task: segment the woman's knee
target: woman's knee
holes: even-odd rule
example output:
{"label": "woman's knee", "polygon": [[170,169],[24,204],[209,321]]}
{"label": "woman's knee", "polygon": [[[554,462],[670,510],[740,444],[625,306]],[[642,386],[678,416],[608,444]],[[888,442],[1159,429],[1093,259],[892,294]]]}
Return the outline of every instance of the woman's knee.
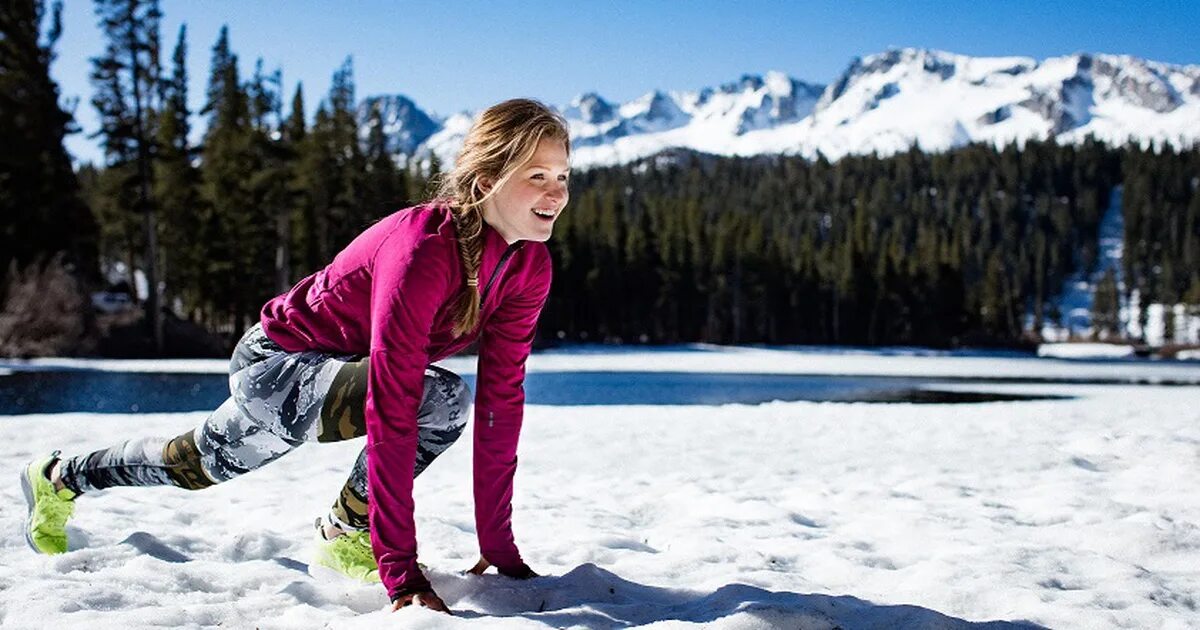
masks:
{"label": "woman's knee", "polygon": [[266,431],[292,442],[322,441],[322,417],[332,390],[336,385],[340,369],[346,364],[334,356],[316,352],[286,353],[281,352],[273,354],[237,373],[233,379],[232,397],[243,415]]}
{"label": "woman's knee", "polygon": [[434,389],[439,395],[441,404],[465,407],[470,403],[472,394],[470,388],[465,379],[453,372],[437,366],[429,366],[427,373],[434,379]]}

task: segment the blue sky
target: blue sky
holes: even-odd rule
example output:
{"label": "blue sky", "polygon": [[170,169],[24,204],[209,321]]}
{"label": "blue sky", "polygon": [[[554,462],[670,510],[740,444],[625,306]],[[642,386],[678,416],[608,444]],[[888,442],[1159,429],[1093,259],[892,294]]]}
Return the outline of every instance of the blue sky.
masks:
{"label": "blue sky", "polygon": [[[162,37],[168,58],[182,22],[188,24],[189,68],[193,109],[201,107],[212,47],[221,24],[229,24],[232,45],[247,77],[260,56],[268,69],[282,67],[287,99],[302,81],[310,115],[328,90],[331,75],[347,55],[353,55],[358,95],[404,93],[428,112],[445,115],[464,109],[474,110],[513,96],[530,96],[561,106],[583,91],[595,91],[611,101],[626,101],[653,89],[691,90],[734,80],[743,74],[779,70],[801,80],[829,84],[853,59],[892,47],[925,47],[978,56],[1028,56],[1041,58],[1083,51],[1128,54],[1171,63],[1200,64],[1195,25],[1200,23],[1200,1],[1101,2],[1001,1],[992,2],[864,1],[820,2],[760,1],[756,2],[644,1],[522,3],[505,0],[424,2],[277,0],[163,0]],[[86,133],[96,130],[88,59],[100,53],[104,44],[88,0],[65,0],[64,33],[52,71],[65,97],[78,97],[77,118]],[[68,149],[79,158],[99,160],[96,142],[78,134],[68,139]]]}

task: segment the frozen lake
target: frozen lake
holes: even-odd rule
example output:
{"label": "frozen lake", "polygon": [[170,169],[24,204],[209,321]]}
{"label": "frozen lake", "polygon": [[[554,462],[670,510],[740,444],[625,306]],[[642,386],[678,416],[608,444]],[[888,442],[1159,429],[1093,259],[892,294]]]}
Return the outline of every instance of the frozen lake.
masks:
{"label": "frozen lake", "polygon": [[[944,390],[1061,398],[942,405],[796,401],[707,404],[646,403],[636,391],[609,404],[531,403],[527,409],[514,504],[514,529],[525,559],[545,577],[526,582],[460,575],[476,558],[470,486],[470,434],[445,454],[416,483],[418,537],[429,576],[457,617],[415,609],[390,614],[382,588],[307,574],[311,520],[331,502],[362,442],[307,446],[259,471],[195,494],[171,488],[115,490],[82,499],[70,529],[72,552],[51,558],[34,555],[23,543],[17,472],[30,457],[57,448],[77,454],[141,433],[173,435],[204,420],[205,412],[9,414],[0,425],[0,496],[0,529],[0,627],[221,627],[624,628],[957,628],[962,627],[1179,628],[1200,627],[1200,386],[1200,366],[1129,361],[1075,362],[999,354],[950,354],[915,349],[861,350],[686,347],[662,350],[578,349],[540,353],[530,360],[530,398],[537,378],[576,372],[575,385],[610,372],[652,391],[675,379],[692,384],[724,374],[764,381],[760,375],[909,379]],[[0,365],[0,370],[82,368],[145,373],[222,373],[223,362],[41,362]],[[471,375],[473,358],[446,361],[447,367]]]}
{"label": "frozen lake", "polygon": [[[912,377],[666,372],[532,372],[526,379],[526,403],[545,405],[606,405],[617,404],[676,405],[752,404],[775,401],[902,402],[945,403],[1035,399],[1041,396],[948,390],[939,381]],[[228,377],[218,374],[131,372],[78,369],[41,369],[0,375],[0,415],[82,412],[123,414],[202,411],[216,409],[229,395]],[[474,388],[475,375],[466,373],[465,380]]]}

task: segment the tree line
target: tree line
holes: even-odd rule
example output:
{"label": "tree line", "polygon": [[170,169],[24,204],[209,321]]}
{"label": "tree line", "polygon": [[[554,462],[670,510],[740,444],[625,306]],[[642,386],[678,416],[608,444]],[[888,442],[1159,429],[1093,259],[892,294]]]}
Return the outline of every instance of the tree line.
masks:
{"label": "tree line", "polygon": [[[94,105],[102,115],[105,164],[80,169],[82,193],[99,219],[98,245],[101,261],[121,261],[133,287],[135,268],[145,271],[149,286],[163,286],[162,302],[176,312],[211,329],[229,333],[247,327],[267,297],[287,289],[295,279],[322,266],[365,225],[387,211],[403,205],[424,183],[397,166],[387,151],[381,110],[371,108],[365,142],[360,137],[351,59],[334,72],[330,93],[320,102],[311,125],[306,118],[304,89],[298,84],[285,109],[282,70],[265,71],[260,58],[252,75],[243,79],[225,27],[213,47],[205,103],[199,112],[188,111],[186,24],[178,33],[168,70],[158,65],[157,1],[97,0],[96,4],[109,44],[104,55],[93,60]],[[206,120],[201,142],[193,147],[189,140],[194,113]],[[154,314],[157,291],[148,291],[147,311]]]}
{"label": "tree line", "polygon": [[1118,336],[1120,303],[1136,290],[1141,303],[1186,303],[1194,314],[1200,307],[1200,149],[1111,147],[1089,138],[1076,145],[1059,145],[1053,139],[997,148],[977,143],[934,155],[914,149],[888,157],[850,155],[836,162],[781,156],[715,158],[678,150],[629,165],[585,171],[577,176],[572,206],[559,220],[551,246],[556,255],[555,290],[544,318],[545,329],[567,339],[792,343],[960,345],[1034,342],[1044,324],[1062,324],[1065,314],[1057,300],[1071,275],[1097,267],[1100,223],[1120,185],[1124,220],[1123,294],[1111,272],[1097,285],[1092,318],[1101,336]]}
{"label": "tree line", "polygon": [[[1199,302],[1200,150],[1109,146],[1090,139],[1074,146],[1036,140],[999,149],[979,143],[932,155],[914,149],[890,156],[725,158],[674,150],[632,164],[579,171],[572,182],[572,200],[551,238],[556,282],[541,321],[543,338],[587,341],[958,345],[1019,343],[1063,315],[1054,300],[1071,274],[1094,266],[1098,251],[1098,227],[1118,185],[1122,186],[1126,234],[1125,287],[1152,301]],[[168,61],[161,53],[157,0],[96,0],[106,51],[92,61],[93,105],[101,116],[104,163],[72,170],[61,139],[74,128],[48,72],[58,36],[58,4],[18,0],[1,8],[0,128],[4,132],[2,262],[13,269],[3,291],[54,259],[72,272],[46,277],[76,278],[81,291],[97,289],[120,268],[131,292],[141,269],[152,288],[142,306],[146,335],[161,352],[165,322],[182,321],[231,341],[255,319],[262,303],[322,266],[370,222],[422,198],[436,172],[397,164],[388,151],[381,111],[368,99],[362,127],[350,59],[334,72],[331,88],[308,121],[301,85],[285,100],[282,73],[257,63],[251,76],[243,78],[226,28],[213,45],[204,107],[195,113],[187,105],[187,27],[180,28]],[[1096,323],[1107,327],[1119,302],[1114,277],[1098,287]],[[205,120],[200,143],[190,143],[193,118]]]}

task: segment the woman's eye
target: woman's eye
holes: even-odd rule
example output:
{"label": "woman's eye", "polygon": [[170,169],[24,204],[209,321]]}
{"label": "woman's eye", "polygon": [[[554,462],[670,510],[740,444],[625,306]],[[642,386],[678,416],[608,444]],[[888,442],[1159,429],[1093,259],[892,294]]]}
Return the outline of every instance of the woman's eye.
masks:
{"label": "woman's eye", "polygon": [[536,179],[543,179],[544,177],[544,175],[540,174],[535,174],[531,176],[531,178]]}
{"label": "woman's eye", "polygon": [[564,182],[568,181],[568,177],[564,175],[559,177],[559,181],[563,181]]}

